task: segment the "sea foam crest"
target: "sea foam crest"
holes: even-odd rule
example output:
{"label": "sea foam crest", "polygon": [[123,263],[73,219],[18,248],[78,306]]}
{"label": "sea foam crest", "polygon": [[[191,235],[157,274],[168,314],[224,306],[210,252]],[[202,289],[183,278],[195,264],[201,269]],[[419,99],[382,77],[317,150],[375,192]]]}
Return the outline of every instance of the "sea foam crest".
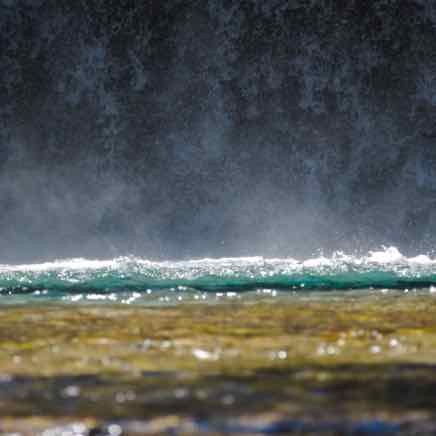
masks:
{"label": "sea foam crest", "polygon": [[382,250],[369,252],[366,256],[351,255],[340,252],[334,253],[331,257],[321,256],[304,260],[298,260],[294,258],[232,257],[214,259],[210,258],[175,261],[153,261],[132,256],[120,257],[110,260],[90,260],[80,258],[35,264],[23,265],[0,265],[0,288],[9,291],[44,289],[64,291],[88,290],[97,291],[159,289],[181,286],[205,290],[233,289],[238,290],[267,287],[272,288],[338,289],[372,287],[389,287],[428,286],[436,284],[436,260],[424,255],[409,258],[402,255],[396,247],[387,247]]}
{"label": "sea foam crest", "polygon": [[75,271],[84,270],[116,269],[128,266],[174,268],[193,268],[201,266],[219,267],[244,265],[245,266],[280,265],[287,265],[313,268],[329,266],[337,266],[342,263],[359,265],[370,264],[379,264],[406,263],[427,265],[436,263],[436,259],[432,259],[427,255],[420,255],[413,257],[404,257],[396,247],[387,247],[379,251],[371,251],[365,256],[349,255],[341,251],[337,251],[330,257],[321,256],[304,260],[298,260],[294,258],[266,258],[262,256],[244,257],[205,258],[175,261],[154,261],[133,256],[123,256],[105,260],[78,258],[56,260],[51,262],[32,264],[22,264],[16,265],[0,264],[0,273],[21,271],[36,272],[67,270]]}

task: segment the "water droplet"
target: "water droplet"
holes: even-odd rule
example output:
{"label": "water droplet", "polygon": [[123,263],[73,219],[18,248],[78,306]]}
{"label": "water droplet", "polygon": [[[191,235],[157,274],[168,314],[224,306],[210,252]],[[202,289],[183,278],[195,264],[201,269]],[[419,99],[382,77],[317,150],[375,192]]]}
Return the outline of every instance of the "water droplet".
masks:
{"label": "water droplet", "polygon": [[67,386],[62,392],[62,393],[65,397],[69,397],[74,398],[79,396],[80,394],[80,388],[79,386],[71,385],[72,386]]}
{"label": "water droplet", "polygon": [[377,354],[381,352],[381,347],[377,345],[374,345],[370,347],[370,352],[374,354]]}

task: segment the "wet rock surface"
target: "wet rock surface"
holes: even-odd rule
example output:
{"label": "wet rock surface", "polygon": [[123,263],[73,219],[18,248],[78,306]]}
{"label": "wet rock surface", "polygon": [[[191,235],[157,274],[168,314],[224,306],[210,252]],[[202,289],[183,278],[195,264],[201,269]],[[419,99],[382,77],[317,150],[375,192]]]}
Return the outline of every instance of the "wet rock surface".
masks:
{"label": "wet rock surface", "polygon": [[433,318],[436,302],[432,295],[395,293],[384,294],[378,291],[364,296],[350,296],[337,299],[320,295],[217,304],[189,304],[170,307],[78,306],[57,304],[28,307],[1,307],[0,328],[0,408],[2,419],[0,430],[5,433],[57,435],[166,434],[352,434],[427,434],[434,428],[436,388],[434,373],[436,366],[436,325]]}

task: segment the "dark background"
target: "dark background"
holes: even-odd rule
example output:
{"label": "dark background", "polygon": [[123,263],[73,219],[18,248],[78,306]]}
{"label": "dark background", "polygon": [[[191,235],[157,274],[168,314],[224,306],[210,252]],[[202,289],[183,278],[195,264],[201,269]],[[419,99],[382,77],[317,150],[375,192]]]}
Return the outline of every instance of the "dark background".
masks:
{"label": "dark background", "polygon": [[75,256],[108,257],[130,253],[155,258],[176,258],[229,255],[306,256],[317,250],[365,250],[392,243],[407,253],[431,251],[436,241],[436,2],[424,0],[357,1],[299,0],[191,1],[169,0],[138,1],[104,0],[0,0],[0,263]]}

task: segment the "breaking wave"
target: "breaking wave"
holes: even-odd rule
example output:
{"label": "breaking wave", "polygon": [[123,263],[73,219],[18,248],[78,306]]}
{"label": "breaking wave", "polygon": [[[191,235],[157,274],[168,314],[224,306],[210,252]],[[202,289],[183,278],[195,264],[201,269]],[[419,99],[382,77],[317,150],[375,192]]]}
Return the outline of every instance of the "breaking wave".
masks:
{"label": "breaking wave", "polygon": [[134,257],[120,257],[110,260],[96,260],[76,259],[55,261],[48,263],[24,265],[0,265],[0,293],[5,294],[29,293],[39,290],[50,292],[71,293],[132,291],[136,292],[177,288],[179,290],[190,289],[215,292],[222,291],[240,291],[267,288],[286,290],[338,290],[368,288],[391,288],[402,289],[411,287],[420,288],[436,285],[436,260],[426,255],[409,258],[404,256],[393,246],[361,257],[337,252],[331,257],[322,256],[301,261],[291,258],[278,258],[248,257],[156,262]]}

